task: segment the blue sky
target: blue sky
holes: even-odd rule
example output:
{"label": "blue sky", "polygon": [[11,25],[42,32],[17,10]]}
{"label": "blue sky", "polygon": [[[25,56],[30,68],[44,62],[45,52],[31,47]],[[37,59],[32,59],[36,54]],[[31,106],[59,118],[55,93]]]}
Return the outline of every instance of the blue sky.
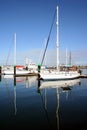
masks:
{"label": "blue sky", "polygon": [[[52,22],[53,17],[56,7],[57,3],[59,7],[59,35],[60,55],[60,64],[65,63],[65,52],[67,47],[68,52],[71,52],[71,56],[72,64],[86,64],[87,66],[87,58],[86,60],[87,54],[87,0],[0,0],[0,52],[0,63],[1,65],[10,64],[14,64],[14,33],[16,33],[16,47],[17,55],[16,53],[17,64],[25,64],[25,58],[27,57],[33,61],[31,62],[40,63],[42,58],[42,53],[44,49],[48,36]],[[49,43],[47,50],[47,52],[46,63],[50,65],[55,65],[56,63],[56,33],[56,25],[54,24]]]}

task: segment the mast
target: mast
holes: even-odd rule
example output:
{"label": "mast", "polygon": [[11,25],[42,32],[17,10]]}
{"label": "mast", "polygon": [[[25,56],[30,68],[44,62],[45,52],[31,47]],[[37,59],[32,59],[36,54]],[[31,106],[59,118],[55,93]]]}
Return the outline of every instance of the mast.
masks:
{"label": "mast", "polygon": [[66,50],[66,67],[68,64],[68,56],[67,47]]}
{"label": "mast", "polygon": [[58,31],[58,25],[59,27],[58,18],[58,5],[57,8],[56,7],[57,11],[56,26],[56,41],[57,53],[57,70],[59,70],[59,43],[58,34],[59,36]]}
{"label": "mast", "polygon": [[16,65],[16,33],[14,33],[14,65]]}
{"label": "mast", "polygon": [[69,57],[69,65],[71,65],[71,52],[70,50]]}

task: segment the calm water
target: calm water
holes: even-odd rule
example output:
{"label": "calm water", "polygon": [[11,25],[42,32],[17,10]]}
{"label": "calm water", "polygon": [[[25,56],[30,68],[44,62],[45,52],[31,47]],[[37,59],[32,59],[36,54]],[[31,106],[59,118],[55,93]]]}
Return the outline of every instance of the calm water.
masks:
{"label": "calm water", "polygon": [[[32,130],[37,128],[39,130],[43,129],[50,130],[65,130],[65,129],[69,130],[73,129],[74,130],[78,129],[78,128],[83,130],[87,129],[87,80],[86,78],[82,79],[78,79],[76,83],[71,85],[70,88],[68,85],[67,89],[61,88],[64,86],[57,87],[54,85],[49,85],[49,84],[41,89],[38,85],[37,77],[17,77],[14,81],[14,78],[10,76],[2,76],[0,83],[0,127],[1,129],[8,128],[21,128],[28,129]],[[16,79],[16,84],[15,82]]]}

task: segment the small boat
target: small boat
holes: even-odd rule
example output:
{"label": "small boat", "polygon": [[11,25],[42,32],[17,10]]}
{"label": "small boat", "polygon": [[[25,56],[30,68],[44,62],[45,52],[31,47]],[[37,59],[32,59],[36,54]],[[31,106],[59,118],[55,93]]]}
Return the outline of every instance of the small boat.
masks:
{"label": "small boat", "polygon": [[[20,65],[16,65],[16,32],[14,35],[14,64],[16,67],[16,74],[19,75],[29,74],[31,72],[28,70],[24,69],[24,66]],[[14,75],[14,70],[13,65],[12,67],[3,69],[3,72],[1,72],[5,75]]]}
{"label": "small boat", "polygon": [[[17,69],[16,72],[17,75],[22,75],[31,73],[27,70],[23,70]],[[14,75],[14,70],[4,70],[3,73],[5,75]]]}

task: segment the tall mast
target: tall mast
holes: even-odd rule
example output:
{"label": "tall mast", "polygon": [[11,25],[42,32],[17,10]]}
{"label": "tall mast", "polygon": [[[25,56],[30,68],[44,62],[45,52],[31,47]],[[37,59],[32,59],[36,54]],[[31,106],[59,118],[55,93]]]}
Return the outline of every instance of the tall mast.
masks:
{"label": "tall mast", "polygon": [[68,64],[68,56],[67,47],[66,50],[66,67]]}
{"label": "tall mast", "polygon": [[16,33],[14,33],[14,65],[16,65]]}
{"label": "tall mast", "polygon": [[57,8],[56,7],[57,11],[56,26],[56,40],[57,52],[57,68],[59,71],[59,43],[58,34],[59,36],[58,31],[59,24],[58,21],[58,5]]}

